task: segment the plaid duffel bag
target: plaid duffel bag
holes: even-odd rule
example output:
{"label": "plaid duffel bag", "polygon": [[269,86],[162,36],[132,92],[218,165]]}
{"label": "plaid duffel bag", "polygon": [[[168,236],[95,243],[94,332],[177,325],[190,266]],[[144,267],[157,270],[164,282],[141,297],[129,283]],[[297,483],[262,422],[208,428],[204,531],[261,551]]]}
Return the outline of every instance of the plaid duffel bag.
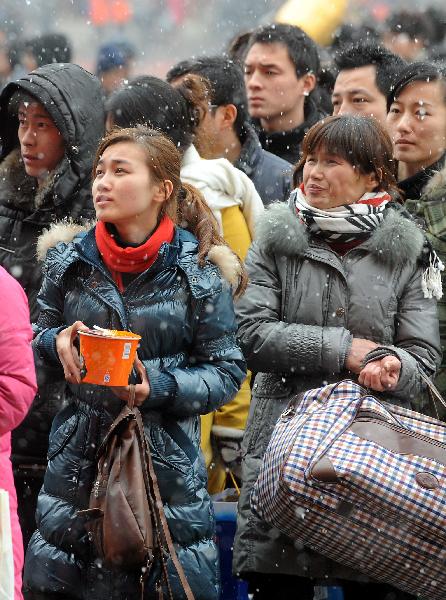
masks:
{"label": "plaid duffel bag", "polygon": [[256,514],[291,538],[336,561],[363,573],[373,579],[387,583],[427,600],[444,600],[446,596],[446,424],[413,411],[380,401],[357,384],[348,380],[306,392],[299,404],[290,404],[277,423],[265,455],[260,473],[251,495],[251,507]]}

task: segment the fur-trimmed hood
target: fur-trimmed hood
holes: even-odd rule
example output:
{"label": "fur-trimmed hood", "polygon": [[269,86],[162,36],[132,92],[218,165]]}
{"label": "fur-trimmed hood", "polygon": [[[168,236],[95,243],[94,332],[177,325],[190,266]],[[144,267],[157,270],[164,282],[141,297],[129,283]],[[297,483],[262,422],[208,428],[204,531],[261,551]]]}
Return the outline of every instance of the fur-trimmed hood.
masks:
{"label": "fur-trimmed hood", "polygon": [[56,170],[49,174],[46,180],[42,186],[38,188],[36,179],[27,175],[20,152],[17,148],[7,156],[0,165],[0,197],[10,202],[17,208],[22,210],[33,211],[44,206],[46,200],[49,196],[53,187],[55,181],[64,168],[63,163]]}
{"label": "fur-trimmed hood", "polygon": [[[74,240],[76,236],[83,232],[88,232],[95,224],[94,220],[83,226],[76,223],[68,219],[56,223],[42,233],[37,242],[37,259],[42,262],[45,260],[48,250],[61,242],[67,244]],[[210,248],[207,259],[218,267],[223,278],[233,287],[237,288],[241,274],[241,265],[239,259],[235,254],[228,246],[218,245],[214,245]]]}
{"label": "fur-trimmed hood", "polygon": [[441,200],[446,201],[446,164],[438,171],[432,176],[427,184],[423,190],[422,196],[422,200]]}
{"label": "fur-trimmed hood", "polygon": [[[421,256],[425,240],[424,235],[414,222],[410,220],[397,210],[389,209],[382,223],[381,223],[361,247],[376,255],[384,262],[394,265],[415,262]],[[269,253],[276,254],[289,257],[303,255],[310,247],[312,240],[304,224],[299,220],[290,206],[283,203],[273,203],[257,221],[256,232],[256,242]]]}

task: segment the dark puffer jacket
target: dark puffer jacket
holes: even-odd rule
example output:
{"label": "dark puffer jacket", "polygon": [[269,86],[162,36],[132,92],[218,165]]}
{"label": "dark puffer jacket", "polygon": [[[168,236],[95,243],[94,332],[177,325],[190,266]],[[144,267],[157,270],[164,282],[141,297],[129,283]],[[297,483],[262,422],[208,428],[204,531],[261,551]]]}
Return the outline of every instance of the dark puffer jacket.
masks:
{"label": "dark puffer jacket", "polygon": [[262,148],[258,137],[253,127],[246,123],[244,126],[246,133],[243,143],[240,156],[234,165],[241,170],[251,179],[265,206],[277,201],[287,201],[291,190],[291,182],[293,166],[289,163],[281,158],[267,151]]}
{"label": "dark puffer jacket", "polygon": [[[189,233],[177,227],[172,244],[164,244],[154,265],[130,283],[123,295],[119,292],[99,256],[93,230],[75,239],[73,243],[58,245],[48,253],[45,276],[40,297],[42,310],[38,325],[40,331],[34,342],[37,350],[63,374],[55,349],[55,337],[59,329],[80,319],[87,325],[131,330],[143,336],[138,352],[149,376],[151,392],[141,409],[168,521],[174,542],[178,545],[178,556],[197,600],[216,600],[219,595],[218,557],[215,545],[213,511],[206,487],[206,470],[199,447],[199,415],[215,410],[234,396],[246,374],[245,362],[235,339],[236,325],[230,287],[221,279],[217,266],[207,263],[203,269],[197,266],[197,240]],[[64,598],[107,600],[114,598],[133,600],[138,597],[138,572],[110,572],[96,563],[81,519],[76,511],[87,507],[95,471],[95,450],[123,404],[106,387],[83,384],[70,386],[71,402],[56,416],[50,436],[48,466],[37,509],[38,530],[31,540],[26,557],[25,586],[34,590],[58,593]],[[181,600],[183,596],[175,576],[172,580],[174,599]],[[154,592],[149,578],[144,598],[152,598]]]}
{"label": "dark puffer jacket", "polygon": [[[91,198],[91,170],[94,153],[104,130],[104,113],[99,80],[76,64],[53,64],[45,66],[6,86],[0,97],[0,134],[2,146],[0,169],[0,264],[16,277],[27,293],[32,321],[36,321],[38,314],[37,295],[41,285],[41,267],[36,258],[36,243],[43,230],[61,218],[70,218],[78,222],[90,219],[94,216]],[[29,93],[45,106],[63,137],[65,145],[65,155],[61,162],[42,187],[37,189],[36,180],[26,174],[18,146],[18,118],[7,110],[12,95],[18,90]],[[52,419],[59,408],[62,400],[64,386],[44,385],[42,376],[44,372],[39,368],[39,392],[26,419],[13,435],[13,459],[15,464],[45,464],[48,434]]]}
{"label": "dark puffer jacket", "polygon": [[306,133],[316,122],[326,116],[319,108],[311,97],[306,100],[304,110],[304,122],[292,130],[273,132],[269,133],[262,129],[258,121],[255,124],[260,142],[263,148],[273,154],[294,165],[298,162],[300,158],[301,144]]}

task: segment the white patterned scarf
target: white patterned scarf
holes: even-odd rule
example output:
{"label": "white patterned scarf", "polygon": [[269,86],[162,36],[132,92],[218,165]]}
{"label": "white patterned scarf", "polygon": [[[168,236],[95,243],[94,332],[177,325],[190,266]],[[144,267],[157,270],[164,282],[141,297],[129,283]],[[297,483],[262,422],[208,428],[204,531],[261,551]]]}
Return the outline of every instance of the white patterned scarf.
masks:
{"label": "white patterned scarf", "polygon": [[388,192],[366,193],[355,203],[324,210],[313,207],[307,202],[302,186],[293,191],[295,208],[298,216],[308,229],[310,233],[331,242],[347,243],[358,240],[365,240],[384,219],[384,213],[387,205],[392,199]]}
{"label": "white patterned scarf", "polygon": [[[348,243],[356,240],[365,241],[379,224],[383,221],[387,206],[392,199],[388,192],[366,193],[355,203],[324,210],[317,209],[308,204],[302,186],[293,191],[291,196],[297,215],[307,228],[311,234],[322,238],[329,242]],[[423,272],[421,285],[424,297],[441,299],[443,295],[441,273],[445,268],[429,241],[426,238],[425,245],[426,251],[421,260]],[[405,211],[406,218],[412,219],[411,215]]]}

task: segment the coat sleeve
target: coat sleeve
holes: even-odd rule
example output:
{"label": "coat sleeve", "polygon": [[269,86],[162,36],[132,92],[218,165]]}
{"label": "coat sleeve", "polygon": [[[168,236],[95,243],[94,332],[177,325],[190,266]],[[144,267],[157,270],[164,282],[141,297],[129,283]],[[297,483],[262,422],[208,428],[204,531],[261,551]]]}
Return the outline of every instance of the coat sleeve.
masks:
{"label": "coat sleeve", "polygon": [[17,427],[24,418],[32,402],[37,390],[35,370],[31,346],[32,332],[26,295],[18,283],[1,268],[0,275],[0,301],[2,308],[0,315],[0,436]]}
{"label": "coat sleeve", "polygon": [[198,301],[195,316],[197,322],[194,342],[189,352],[189,365],[185,368],[171,368],[160,371],[145,364],[151,388],[150,395],[142,406],[142,410],[160,409],[180,417],[208,413],[215,410],[232,399],[239,389],[246,375],[246,365],[241,351],[235,339],[236,325],[231,289],[225,282],[220,291],[202,301]]}
{"label": "coat sleeve", "polygon": [[402,365],[401,373],[396,390],[391,393],[396,396],[411,400],[418,399],[425,386],[419,375],[419,367],[420,365],[429,376],[434,375],[441,362],[441,347],[436,300],[425,298],[421,288],[422,268],[417,268],[408,282],[400,299],[395,323],[396,329],[393,350],[400,360]]}
{"label": "coat sleeve", "polygon": [[48,270],[44,268],[44,275],[41,288],[38,297],[38,302],[40,309],[38,320],[33,326],[34,332],[34,336],[33,347],[39,361],[43,361],[47,366],[59,367],[63,375],[62,367],[56,349],[56,337],[61,330],[67,327],[63,316],[64,304],[64,298],[61,286],[52,279]]}
{"label": "coat sleeve", "polygon": [[334,373],[338,373],[343,369],[346,356],[350,346],[352,337],[349,331],[341,327],[328,327],[289,323],[283,320],[281,315],[282,295],[282,285],[275,257],[263,251],[254,243],[249,251],[246,264],[250,280],[247,291],[236,307],[239,325],[238,338],[250,369],[256,372],[303,373],[307,370]]}

